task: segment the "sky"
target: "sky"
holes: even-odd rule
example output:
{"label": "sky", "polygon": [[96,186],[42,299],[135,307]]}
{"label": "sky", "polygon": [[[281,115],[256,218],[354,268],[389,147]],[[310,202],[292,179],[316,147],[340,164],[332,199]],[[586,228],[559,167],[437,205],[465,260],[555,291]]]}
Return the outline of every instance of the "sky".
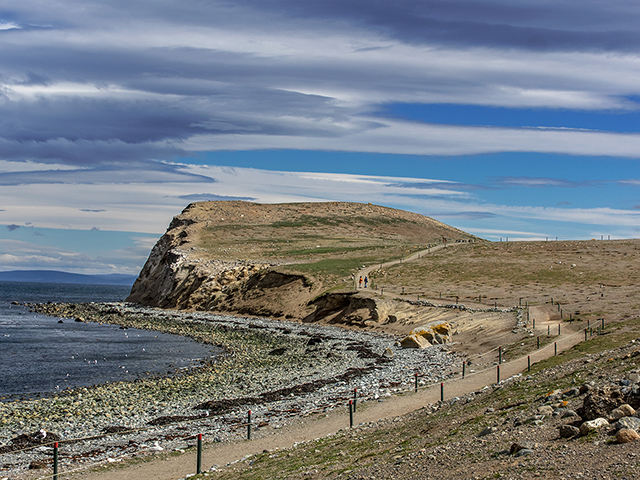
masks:
{"label": "sky", "polygon": [[263,203],[339,200],[377,204],[424,214],[491,241],[639,238],[640,228],[640,3],[635,0],[397,0],[242,0],[108,0],[4,0],[0,5],[0,270],[47,269],[83,273],[138,273],[152,248],[173,217],[191,202],[203,200],[245,200]]}

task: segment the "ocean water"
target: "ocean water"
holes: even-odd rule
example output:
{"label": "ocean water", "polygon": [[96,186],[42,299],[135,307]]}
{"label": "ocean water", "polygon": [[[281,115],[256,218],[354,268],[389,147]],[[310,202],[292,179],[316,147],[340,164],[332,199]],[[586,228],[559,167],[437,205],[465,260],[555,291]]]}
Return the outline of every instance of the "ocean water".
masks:
{"label": "ocean water", "polygon": [[147,377],[146,372],[163,375],[198,365],[200,360],[214,358],[221,352],[218,348],[183,337],[135,329],[122,329],[118,326],[76,322],[69,319],[62,319],[31,313],[24,306],[12,305],[14,301],[19,303],[74,302],[78,303],[122,301],[129,293],[131,287],[121,286],[0,282],[0,402],[16,398],[33,398],[56,393],[68,388]]}

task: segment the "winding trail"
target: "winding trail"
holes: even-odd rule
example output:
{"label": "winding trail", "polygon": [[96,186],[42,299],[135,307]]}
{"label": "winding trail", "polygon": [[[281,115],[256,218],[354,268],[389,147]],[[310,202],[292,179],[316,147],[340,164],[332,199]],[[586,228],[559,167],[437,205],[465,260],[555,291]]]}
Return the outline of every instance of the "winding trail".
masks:
{"label": "winding trail", "polygon": [[[402,416],[439,401],[443,391],[445,401],[480,390],[487,386],[497,383],[499,369],[501,381],[526,371],[530,360],[532,365],[555,354],[571,348],[583,339],[583,331],[571,332],[565,327],[564,335],[555,336],[555,341],[522,357],[494,366],[468,374],[463,378],[461,374],[450,380],[419,388],[416,393],[412,388],[382,401],[359,403],[354,418],[354,424],[373,422],[392,417]],[[315,414],[304,418],[292,419],[290,424],[278,429],[268,427],[255,431],[251,441],[246,440],[246,429],[239,429],[236,440],[228,443],[210,443],[204,445],[202,456],[202,470],[206,471],[213,465],[224,465],[267,450],[288,448],[300,443],[328,436],[349,427],[349,415],[347,405],[342,409],[332,411],[326,414]],[[196,471],[196,451],[190,451],[178,456],[163,454],[157,458],[133,464],[123,463],[104,470],[87,471],[85,467],[77,472],[62,473],[59,478],[72,479],[80,477],[91,480],[176,480]],[[446,247],[440,245],[417,253],[407,258],[365,268],[359,271],[356,277],[356,288],[358,277],[367,275],[373,270],[416,259]],[[496,354],[492,351],[482,353],[479,358]],[[548,316],[542,310],[537,315],[541,319]]]}
{"label": "winding trail", "polygon": [[[346,405],[342,411],[333,411],[326,415],[316,415],[295,420],[289,425],[278,430],[268,429],[259,430],[253,434],[255,438],[250,441],[244,439],[245,429],[238,433],[238,441],[220,444],[213,443],[204,446],[202,457],[203,472],[213,465],[222,465],[268,450],[288,448],[297,443],[313,440],[331,435],[349,426],[349,417]],[[174,480],[185,477],[188,473],[195,473],[196,453],[190,451],[179,456],[165,456],[133,465],[128,465],[103,471],[81,471],[75,474],[62,474],[61,478],[76,478],[80,476],[85,479],[98,480],[127,480],[133,478],[140,480]],[[437,383],[420,389],[416,393],[411,389],[379,402],[360,403],[354,417],[355,424],[372,422],[391,417],[402,416],[439,401],[441,394],[441,384]],[[445,401],[480,390],[486,386],[497,383],[497,367],[492,367],[442,382]],[[500,365],[500,376],[502,380],[526,371],[528,364],[527,355]],[[582,341],[582,330],[555,338],[558,354]],[[555,345],[552,343],[530,353],[531,365],[555,354]]]}
{"label": "winding trail", "polygon": [[407,258],[403,258],[379,264],[377,263],[359,270],[354,277],[354,287],[357,291],[359,288],[359,278],[364,278],[369,275],[371,271],[385,268],[402,263],[412,261],[423,257],[423,256],[431,254],[439,250],[450,247],[458,244],[445,245],[447,244],[442,244],[415,253]]}

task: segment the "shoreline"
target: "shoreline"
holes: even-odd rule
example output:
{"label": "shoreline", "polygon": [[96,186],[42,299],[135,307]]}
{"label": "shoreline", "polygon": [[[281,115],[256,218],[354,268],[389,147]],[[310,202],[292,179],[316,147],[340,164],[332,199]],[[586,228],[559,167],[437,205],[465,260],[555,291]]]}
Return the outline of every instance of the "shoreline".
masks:
{"label": "shoreline", "polygon": [[[221,360],[204,364],[177,375],[141,379],[130,382],[117,382],[73,389],[50,397],[0,404],[0,440],[6,449],[18,435],[35,433],[41,428],[58,436],[62,440],[60,463],[62,471],[90,462],[109,462],[121,457],[142,455],[157,440],[166,451],[184,450],[197,433],[204,433],[205,441],[213,442],[232,441],[242,437],[247,408],[254,412],[256,436],[288,424],[288,418],[326,412],[343,406],[357,387],[360,402],[377,401],[411,387],[414,372],[420,372],[422,385],[446,378],[450,368],[457,363],[456,356],[439,346],[423,350],[403,350],[395,345],[397,338],[386,334],[353,331],[341,328],[257,318],[228,317],[198,312],[176,312],[121,303],[93,303],[89,304],[42,304],[30,306],[40,313],[63,318],[75,318],[182,335],[222,347],[228,353]],[[2,454],[3,465],[11,465],[12,474],[23,471],[35,460],[49,460],[47,451],[31,450]],[[97,436],[94,440],[68,443],[64,440]],[[110,436],[103,436],[105,431],[120,432]],[[387,348],[393,352],[393,356],[384,356]]]}

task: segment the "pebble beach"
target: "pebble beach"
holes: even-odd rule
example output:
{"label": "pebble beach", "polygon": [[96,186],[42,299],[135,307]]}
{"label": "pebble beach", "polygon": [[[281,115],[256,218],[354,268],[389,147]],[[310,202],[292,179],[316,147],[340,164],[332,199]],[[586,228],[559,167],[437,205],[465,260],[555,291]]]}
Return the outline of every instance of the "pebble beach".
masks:
{"label": "pebble beach", "polygon": [[[205,359],[196,367],[169,372],[164,376],[153,374],[132,382],[116,382],[68,390],[43,398],[0,403],[0,478],[19,478],[29,472],[29,467],[50,467],[52,462],[51,441],[60,441],[60,470],[64,471],[117,461],[160,451],[180,451],[194,445],[196,436],[201,433],[205,442],[227,442],[246,438],[248,409],[252,411],[252,435],[282,427],[295,418],[345,407],[356,388],[359,402],[379,401],[412,388],[418,372],[420,385],[427,385],[448,377],[460,359],[440,345],[425,349],[401,349],[395,336],[333,327],[257,318],[222,316],[198,312],[168,311],[122,303],[58,304],[60,303],[26,305],[33,311],[51,316],[51,322],[62,318],[76,321],[108,323],[180,335],[220,347],[223,353],[215,359]],[[41,430],[47,431],[48,439],[31,440]]]}

